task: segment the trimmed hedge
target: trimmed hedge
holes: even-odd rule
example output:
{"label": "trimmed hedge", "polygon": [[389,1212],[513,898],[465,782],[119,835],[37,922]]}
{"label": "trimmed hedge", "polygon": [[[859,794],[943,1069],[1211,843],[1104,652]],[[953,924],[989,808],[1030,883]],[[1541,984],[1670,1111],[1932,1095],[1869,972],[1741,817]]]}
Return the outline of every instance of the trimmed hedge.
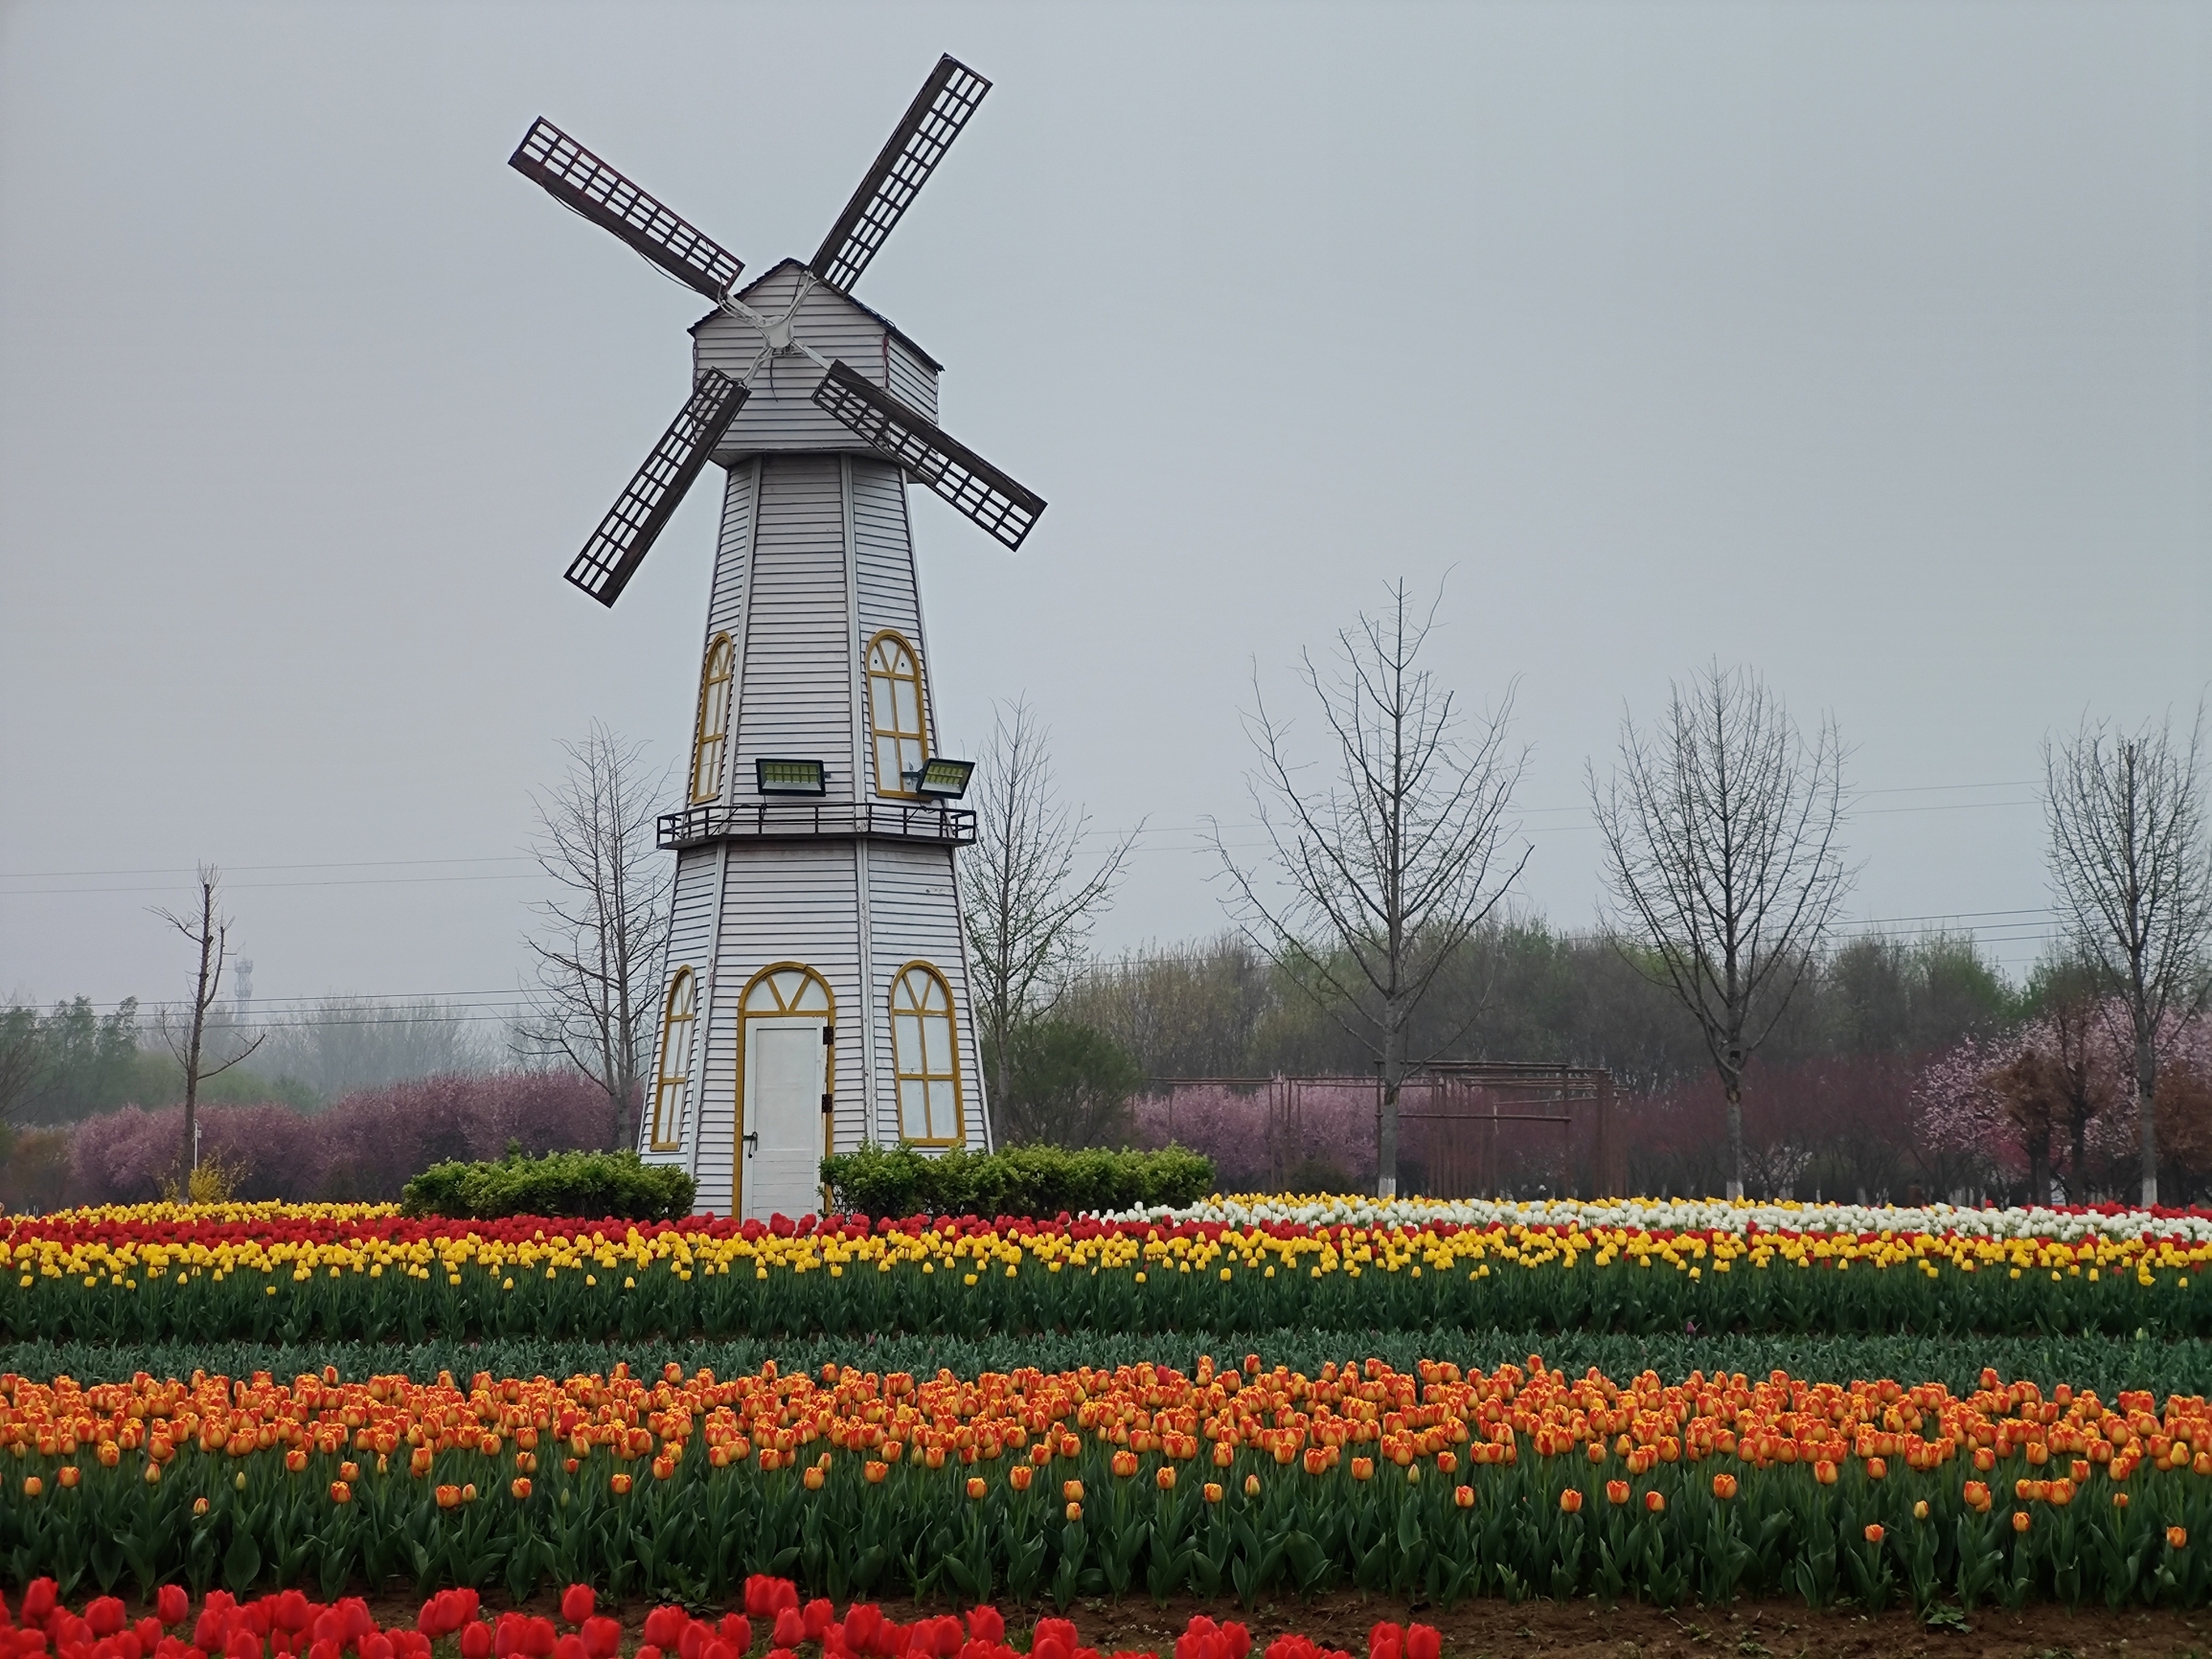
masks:
{"label": "trimmed hedge", "polygon": [[930,1156],[903,1144],[890,1148],[867,1144],[855,1152],[823,1159],[821,1179],[832,1190],[834,1207],[849,1214],[899,1217],[918,1215],[1043,1217],[1157,1205],[1188,1205],[1216,1190],[1213,1160],[1174,1145],[1157,1151],[1073,1149],[1042,1145],[1016,1146],[990,1155],[958,1149]]}
{"label": "trimmed hedge", "polygon": [[679,1168],[645,1165],[635,1152],[557,1151],[533,1159],[514,1151],[497,1162],[448,1162],[436,1165],[405,1183],[400,1204],[405,1215],[488,1219],[519,1215],[645,1220],[676,1219],[690,1215],[696,1191],[693,1179]]}

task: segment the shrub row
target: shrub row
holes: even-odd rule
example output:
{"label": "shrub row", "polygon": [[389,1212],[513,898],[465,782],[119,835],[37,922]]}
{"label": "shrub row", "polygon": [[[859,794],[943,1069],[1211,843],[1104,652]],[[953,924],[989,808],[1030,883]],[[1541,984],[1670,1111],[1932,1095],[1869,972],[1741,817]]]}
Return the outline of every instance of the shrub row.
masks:
{"label": "shrub row", "polygon": [[444,1162],[408,1180],[400,1196],[406,1216],[487,1219],[521,1215],[570,1217],[672,1220],[690,1215],[696,1192],[694,1180],[679,1168],[644,1164],[635,1152],[554,1151],[534,1159],[514,1150],[494,1162]]}
{"label": "shrub row", "polygon": [[931,1157],[904,1145],[888,1148],[871,1146],[822,1160],[822,1178],[833,1193],[834,1208],[869,1216],[960,1216],[1045,1217],[1157,1205],[1187,1206],[1216,1190],[1213,1161],[1175,1145],[1154,1151],[1071,1149],[1042,1145],[1017,1146],[989,1154],[957,1150]]}

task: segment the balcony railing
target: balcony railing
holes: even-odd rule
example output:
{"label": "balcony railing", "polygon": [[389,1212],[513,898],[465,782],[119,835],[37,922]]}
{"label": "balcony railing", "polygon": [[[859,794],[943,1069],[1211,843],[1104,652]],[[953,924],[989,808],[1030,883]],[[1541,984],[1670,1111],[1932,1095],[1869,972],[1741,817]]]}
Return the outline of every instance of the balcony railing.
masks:
{"label": "balcony railing", "polygon": [[973,810],[930,804],[868,803],[860,805],[778,801],[730,807],[701,806],[659,817],[657,844],[662,851],[688,848],[720,840],[803,839],[861,836],[928,842],[946,845],[969,845],[976,841],[976,815]]}

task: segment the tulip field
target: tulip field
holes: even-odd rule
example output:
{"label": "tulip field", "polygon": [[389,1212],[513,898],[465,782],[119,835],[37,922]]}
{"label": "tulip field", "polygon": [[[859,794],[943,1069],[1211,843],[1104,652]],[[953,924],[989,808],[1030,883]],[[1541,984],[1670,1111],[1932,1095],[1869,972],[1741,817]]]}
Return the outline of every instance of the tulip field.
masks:
{"label": "tulip field", "polygon": [[2188,1217],[2164,1228],[2102,1224],[2093,1211],[2047,1233],[1850,1225],[1812,1209],[1781,1212],[1797,1226],[1728,1225],[1704,1213],[1678,1229],[1495,1205],[1474,1219],[1401,1205],[1369,1219],[827,1220],[581,1225],[541,1221],[408,1221],[383,1207],[255,1205],[206,1216],[150,1206],[13,1219],[0,1238],[0,1339],[298,1341],[312,1337],[420,1342],[431,1337],[567,1336],[585,1339],[924,1331],[969,1336],[1060,1331],[1482,1329],[1634,1332],[1710,1331],[2212,1336],[2212,1234]]}
{"label": "tulip field", "polygon": [[[358,1596],[319,1603],[296,1588],[241,1601],[220,1589],[196,1602],[179,1584],[163,1585],[136,1621],[119,1597],[95,1597],[72,1610],[51,1578],[26,1585],[17,1609],[0,1596],[0,1652],[104,1659],[130,1652],[148,1659],[187,1659],[193,1654],[256,1659],[270,1649],[307,1659],[426,1659],[442,1650],[464,1659],[739,1659],[762,1646],[780,1659],[810,1645],[828,1659],[1106,1659],[1097,1648],[1082,1646],[1072,1622],[1047,1615],[1037,1619],[1020,1648],[1011,1644],[1008,1618],[992,1605],[900,1623],[872,1602],[852,1602],[841,1615],[826,1598],[802,1602],[792,1581],[762,1576],[746,1583],[742,1610],[705,1620],[676,1604],[660,1604],[648,1611],[633,1645],[619,1620],[600,1610],[596,1591],[581,1582],[563,1590],[556,1617],[509,1611],[493,1616],[474,1590],[448,1588],[424,1601],[412,1620],[385,1627]],[[1247,1659],[1255,1644],[1245,1625],[1199,1615],[1191,1619],[1173,1648],[1176,1659]],[[1378,1622],[1367,1635],[1367,1659],[1440,1659],[1441,1642],[1434,1626]],[[1351,1659],[1350,1654],[1289,1633],[1266,1645],[1264,1659]],[[1111,1659],[1159,1659],[1155,1653],[1122,1649]]]}
{"label": "tulip field", "polygon": [[[2191,1376],[2205,1314],[2206,1217],[2117,1212],[1894,1212],[1839,1207],[1437,1205],[1218,1199],[1190,1213],[1080,1219],[626,1223],[417,1221],[373,1207],[138,1208],[1,1219],[0,1379],[0,1586],[45,1586],[34,1625],[62,1659],[228,1653],[239,1618],[292,1653],[355,1595],[428,1597],[417,1634],[541,1656],[481,1608],[589,1585],[620,1603],[721,1608],[780,1581],[821,1625],[773,1649],[937,1654],[935,1634],[882,1649],[850,1634],[878,1602],[1042,1610],[1033,1642],[1078,1602],[1197,1598],[1229,1612],[1342,1593],[1448,1609],[1470,1599],[1719,1603],[1777,1594],[1815,1607],[2204,1606],[2211,1595],[2212,1409],[2204,1395],[2076,1375],[2013,1375],[1963,1356],[2041,1341],[2050,1353],[2167,1356]],[[206,1607],[194,1629],[81,1634],[116,1597]],[[1828,1375],[1746,1358],[1810,1351],[1809,1329],[1901,1364]],[[328,1339],[354,1357],[428,1341],[460,1364],[268,1367]],[[1559,1350],[1664,1344],[1668,1365],[1561,1365]],[[741,1659],[755,1642],[690,1622],[678,1659]],[[59,1341],[98,1359],[81,1376],[24,1367]],[[352,1632],[353,1659],[399,1659],[409,1633]],[[1528,1352],[1498,1363],[1497,1332],[1550,1332]],[[774,1356],[713,1368],[738,1338]],[[227,1364],[164,1361],[227,1344]],[[526,1351],[555,1357],[534,1368],[489,1363]]]}

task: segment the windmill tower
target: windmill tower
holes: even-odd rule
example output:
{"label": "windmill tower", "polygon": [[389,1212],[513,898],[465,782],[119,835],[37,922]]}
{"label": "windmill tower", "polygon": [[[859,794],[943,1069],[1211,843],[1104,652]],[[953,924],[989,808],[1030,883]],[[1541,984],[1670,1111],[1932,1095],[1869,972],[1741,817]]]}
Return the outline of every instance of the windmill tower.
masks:
{"label": "windmill tower", "polygon": [[542,119],[532,126],[510,164],[715,306],[693,329],[695,381],[683,408],[566,573],[568,580],[610,606],[708,460],[727,472],[683,807],[660,819],[659,844],[677,854],[670,954],[638,1148],[648,1161],[683,1165],[696,1177],[700,1209],[756,1218],[818,1207],[820,1157],[869,1141],[943,1148],[990,1145],[956,878],[955,851],[975,839],[975,814],[958,807],[970,766],[939,755],[934,670],[923,628],[905,492],[911,481],[932,489],[1012,550],[1018,547],[1045,503],[936,426],[938,361],[850,290],[990,87],[949,56],[940,61],[810,262],[786,260],[741,288],[741,261]]}

